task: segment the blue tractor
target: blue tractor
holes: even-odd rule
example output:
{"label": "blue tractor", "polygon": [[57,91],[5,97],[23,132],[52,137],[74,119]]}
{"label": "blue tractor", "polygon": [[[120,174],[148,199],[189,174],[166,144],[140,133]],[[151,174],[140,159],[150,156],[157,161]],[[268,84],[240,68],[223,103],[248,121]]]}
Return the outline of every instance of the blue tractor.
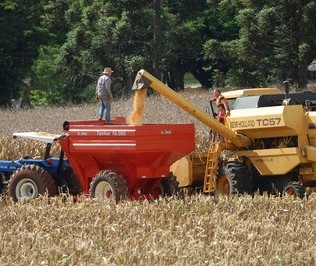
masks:
{"label": "blue tractor", "polygon": [[0,189],[2,195],[7,195],[12,198],[15,202],[22,198],[35,198],[41,195],[55,196],[60,193],[68,193],[71,195],[77,195],[81,194],[82,190],[81,186],[75,174],[67,160],[64,156],[64,152],[61,148],[59,158],[54,158],[50,156],[51,148],[53,143],[57,142],[61,135],[56,135],[43,132],[22,132],[13,134],[13,138],[22,138],[29,139],[46,143],[46,147],[45,154],[43,159],[34,159],[29,156],[26,156],[21,159],[12,161],[0,161]]}

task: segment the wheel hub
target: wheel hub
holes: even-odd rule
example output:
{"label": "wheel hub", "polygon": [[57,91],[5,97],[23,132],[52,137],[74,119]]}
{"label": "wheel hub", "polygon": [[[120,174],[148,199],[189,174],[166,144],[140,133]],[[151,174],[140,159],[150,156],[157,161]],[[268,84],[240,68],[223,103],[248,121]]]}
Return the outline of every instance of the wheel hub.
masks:
{"label": "wheel hub", "polygon": [[21,198],[31,198],[33,199],[37,197],[39,193],[38,192],[38,188],[36,184],[33,180],[27,178],[18,182],[15,192],[18,199]]}
{"label": "wheel hub", "polygon": [[100,181],[96,187],[95,192],[95,198],[99,200],[100,201],[105,202],[114,201],[113,191],[111,186],[108,182],[104,181]]}
{"label": "wheel hub", "polygon": [[218,192],[221,194],[225,195],[229,195],[230,189],[230,185],[228,180],[226,176],[221,176],[218,181],[218,185],[217,183],[218,188]]}

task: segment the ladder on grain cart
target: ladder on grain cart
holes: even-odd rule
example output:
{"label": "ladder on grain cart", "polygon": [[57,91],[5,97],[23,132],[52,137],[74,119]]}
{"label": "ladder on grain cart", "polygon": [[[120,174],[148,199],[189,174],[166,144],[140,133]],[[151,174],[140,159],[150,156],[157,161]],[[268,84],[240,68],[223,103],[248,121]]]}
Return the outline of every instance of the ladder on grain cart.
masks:
{"label": "ladder on grain cart", "polygon": [[205,193],[210,192],[214,192],[215,188],[215,177],[217,173],[218,161],[218,159],[222,150],[222,147],[223,143],[222,143],[216,138],[209,147],[205,173],[203,187],[203,192]]}

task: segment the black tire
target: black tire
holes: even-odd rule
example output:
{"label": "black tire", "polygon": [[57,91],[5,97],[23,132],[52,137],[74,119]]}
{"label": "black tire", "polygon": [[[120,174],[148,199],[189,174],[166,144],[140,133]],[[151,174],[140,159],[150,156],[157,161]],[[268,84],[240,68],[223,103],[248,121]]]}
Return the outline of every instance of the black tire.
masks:
{"label": "black tire", "polygon": [[258,174],[257,173],[254,177],[254,187],[253,191],[255,194],[258,190],[259,194],[259,195],[263,195],[266,193],[268,196],[275,195],[275,196],[280,194],[273,182],[274,176],[273,178],[265,176],[261,176]]}
{"label": "black tire", "polygon": [[73,196],[76,196],[81,194],[83,190],[81,184],[78,179],[72,168],[68,168],[65,174],[65,180],[67,184],[69,194]]}
{"label": "black tire", "polygon": [[4,173],[0,173],[0,197],[3,198],[1,197],[5,196],[6,190],[6,175]]}
{"label": "black tire", "polygon": [[253,182],[250,174],[248,169],[246,165],[238,163],[227,163],[220,166],[216,180],[215,193],[217,195],[221,194],[225,195],[230,196],[238,194],[251,193],[253,189]]}
{"label": "black tire", "polygon": [[49,196],[54,196],[58,194],[58,191],[56,183],[52,175],[39,166],[32,164],[30,165],[24,165],[13,173],[8,183],[8,188],[7,190],[8,196],[12,198],[15,203],[22,198],[28,198],[30,199],[38,197],[39,195],[43,195],[47,194]]}
{"label": "black tire", "polygon": [[90,188],[89,191],[90,197],[106,203],[109,202],[118,203],[120,200],[128,198],[128,188],[126,180],[121,176],[110,170],[103,170],[98,173],[94,178],[90,184]]}
{"label": "black tire", "polygon": [[180,190],[179,188],[179,184],[176,178],[173,174],[174,173],[170,173],[169,177],[165,178],[163,178],[161,183],[162,183],[163,188],[164,192],[164,196],[167,196],[178,195]]}
{"label": "black tire", "polygon": [[151,199],[158,199],[160,197],[164,197],[165,195],[164,187],[163,186],[162,181],[161,183],[157,185],[153,191],[151,191],[150,195]]}
{"label": "black tire", "polygon": [[306,191],[305,187],[303,187],[300,183],[295,181],[292,181],[288,183],[284,188],[283,194],[286,195],[288,195],[296,197],[303,199],[305,196]]}

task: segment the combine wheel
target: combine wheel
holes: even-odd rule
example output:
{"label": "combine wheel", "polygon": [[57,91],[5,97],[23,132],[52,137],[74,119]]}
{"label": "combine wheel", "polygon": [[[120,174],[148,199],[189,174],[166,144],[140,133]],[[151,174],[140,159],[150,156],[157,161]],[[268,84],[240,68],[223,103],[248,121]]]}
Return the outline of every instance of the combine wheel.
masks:
{"label": "combine wheel", "polygon": [[65,179],[68,187],[69,193],[69,194],[74,196],[79,195],[81,194],[83,190],[80,182],[79,181],[72,168],[68,168],[66,172]]}
{"label": "combine wheel", "polygon": [[57,186],[54,179],[53,179],[52,175],[39,166],[34,164],[30,165],[25,165],[15,171],[11,177],[8,183],[8,195],[16,202],[22,198],[28,198],[32,199],[37,197],[46,193],[50,196],[54,196],[58,194]]}
{"label": "combine wheel", "polygon": [[221,194],[229,196],[236,194],[250,193],[253,187],[252,183],[252,179],[248,170],[246,166],[242,164],[236,163],[226,163],[221,166],[216,182],[215,193],[217,194]]}
{"label": "combine wheel", "polygon": [[103,202],[107,203],[108,202],[118,203],[122,199],[126,199],[128,196],[128,187],[125,179],[121,176],[110,170],[103,170],[98,173],[92,181],[90,185],[89,193],[91,197]]}
{"label": "combine wheel", "polygon": [[275,186],[275,185],[269,177],[265,176],[260,176],[257,172],[254,176],[254,187],[253,192],[257,192],[258,191],[260,195],[264,195],[264,193],[267,193],[267,195],[277,195],[279,194],[278,190]]}
{"label": "combine wheel", "polygon": [[300,183],[295,181],[291,181],[285,186],[284,190],[284,194],[289,195],[303,199],[305,195],[306,190],[305,189]]}
{"label": "combine wheel", "polygon": [[170,173],[170,174],[168,178],[164,178],[162,179],[162,183],[164,194],[165,196],[169,196],[176,195],[179,193],[179,184],[176,178],[173,174],[174,173]]}

